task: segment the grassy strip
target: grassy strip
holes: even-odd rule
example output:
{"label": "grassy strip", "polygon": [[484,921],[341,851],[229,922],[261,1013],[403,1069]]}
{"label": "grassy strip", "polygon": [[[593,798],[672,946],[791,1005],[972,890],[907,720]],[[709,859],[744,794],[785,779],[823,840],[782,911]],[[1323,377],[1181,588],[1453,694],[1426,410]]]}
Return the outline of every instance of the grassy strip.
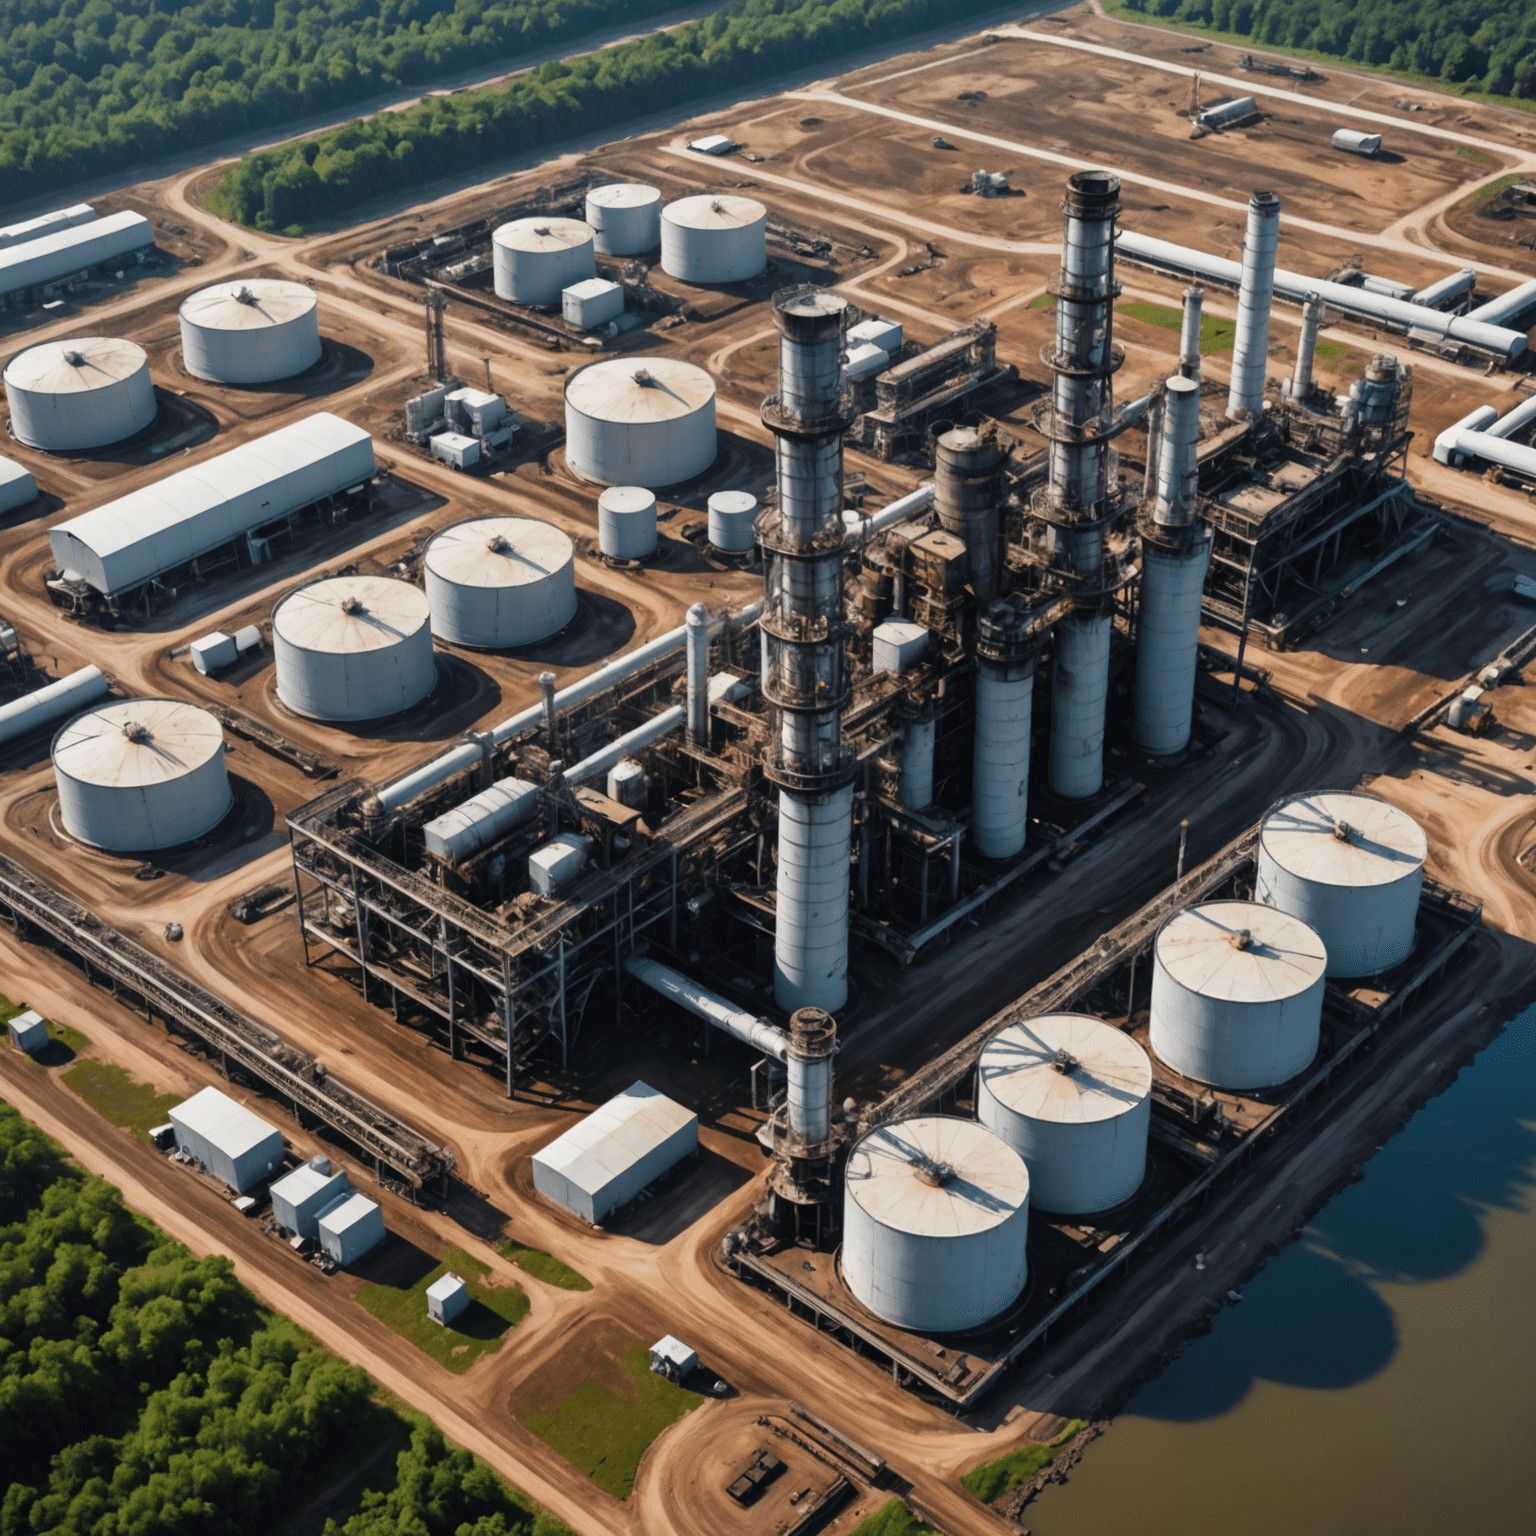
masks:
{"label": "grassy strip", "polygon": [[165,1123],[169,1110],[181,1101],[181,1096],[174,1094],[158,1094],[153,1085],[137,1083],[119,1065],[95,1060],[81,1060],[63,1074],[63,1082],[112,1124],[129,1129],[141,1141],[148,1144],[150,1129]]}
{"label": "grassy strip", "polygon": [[[1180,331],[1182,327],[1182,313],[1180,309],[1145,301],[1130,301],[1116,306],[1117,312],[1132,319],[1173,331]],[[1235,321],[1202,315],[1200,351],[1202,355],[1220,354],[1232,350],[1235,340]]]}
{"label": "grassy strip", "polygon": [[940,1532],[918,1519],[899,1497],[893,1497],[879,1510],[867,1517],[854,1528],[850,1536],[943,1536]]}
{"label": "grassy strip", "polygon": [[605,1491],[621,1499],[629,1498],[640,1460],[656,1436],[699,1404],[699,1397],[649,1370],[649,1349],[637,1339],[613,1359],[606,1377],[591,1375],[551,1407],[526,1407],[521,1414],[523,1425]]}
{"label": "grassy strip", "polygon": [[[47,1066],[64,1064],[92,1043],[82,1032],[69,1026],[45,1019],[48,1030],[50,1043],[39,1064]],[[16,1004],[0,995],[0,1030],[12,1019],[27,1011],[29,1005],[25,1003]],[[9,1030],[0,1035],[0,1039],[9,1044]]]}
{"label": "grassy strip", "polygon": [[588,1291],[592,1289],[591,1282],[572,1268],[547,1252],[509,1240],[499,1245],[498,1252],[525,1272],[547,1284],[570,1291]]}
{"label": "grassy strip", "polygon": [[[526,1293],[518,1285],[488,1285],[489,1266],[460,1248],[446,1247],[443,1261],[408,1288],[370,1283],[356,1297],[365,1309],[448,1370],[462,1374],[481,1356],[500,1349],[505,1334],[518,1324],[530,1309]],[[467,1282],[471,1299],[467,1309],[446,1326],[429,1319],[425,1294],[428,1287],[451,1270]]]}
{"label": "grassy strip", "polygon": [[1083,1420],[1072,1420],[1060,1434],[1048,1443],[1023,1446],[997,1459],[980,1465],[961,1477],[962,1486],[983,1503],[993,1503],[1014,1488],[1027,1482],[1053,1461],[1055,1452],[1077,1435],[1083,1428]]}

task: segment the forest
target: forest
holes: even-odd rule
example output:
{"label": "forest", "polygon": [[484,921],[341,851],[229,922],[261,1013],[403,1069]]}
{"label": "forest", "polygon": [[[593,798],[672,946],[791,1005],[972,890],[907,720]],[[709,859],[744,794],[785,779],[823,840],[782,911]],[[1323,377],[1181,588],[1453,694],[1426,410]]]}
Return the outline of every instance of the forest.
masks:
{"label": "forest", "polygon": [[249,132],[281,128],[319,112],[338,110],[390,90],[433,82],[468,68],[515,62],[534,49],[581,38],[606,27],[637,24],[676,7],[677,0],[0,0],[0,206],[109,172],[143,167],[158,156]]}
{"label": "forest", "polygon": [[1461,89],[1514,98],[1536,99],[1536,0],[1124,0],[1115,8],[1166,18],[1249,39],[1255,44],[1309,52],[1433,79]]}
{"label": "forest", "polygon": [[[260,1309],[224,1258],[198,1258],[124,1207],[119,1192],[100,1178],[85,1176],[45,1134],[0,1101],[0,1433],[6,1486],[0,1509],[0,1536],[258,1536],[275,1528],[307,1483],[358,1455],[391,1412],[378,1406],[369,1376],[320,1349],[295,1326]],[[421,1420],[397,1460],[393,1487],[371,1491],[334,1536],[570,1536],[565,1526],[508,1489],[484,1466]]]}
{"label": "forest", "polygon": [[264,229],[294,231],[316,216],[332,217],[377,197],[633,119],[664,104],[683,113],[688,102],[730,90],[754,88],[777,74],[951,21],[988,8],[994,0],[741,0],[736,4],[683,27],[574,59],[549,62],[503,86],[424,100],[406,111],[374,115],[295,144],[247,156],[227,173],[213,202],[217,210],[239,222]]}

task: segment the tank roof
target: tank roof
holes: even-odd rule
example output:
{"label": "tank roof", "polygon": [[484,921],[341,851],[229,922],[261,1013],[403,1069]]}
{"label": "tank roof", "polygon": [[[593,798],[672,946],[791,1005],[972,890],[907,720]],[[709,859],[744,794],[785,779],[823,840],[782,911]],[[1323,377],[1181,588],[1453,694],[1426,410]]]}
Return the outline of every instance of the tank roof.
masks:
{"label": "tank roof", "polygon": [[1428,854],[1425,832],[1407,812],[1374,796],[1356,792],[1317,792],[1287,798],[1269,811],[1261,824],[1260,841],[1265,852],[1288,873],[1319,884],[1358,888],[1392,884],[1422,867]]}
{"label": "tank roof", "polygon": [[1324,975],[1327,957],[1323,940],[1303,921],[1271,907],[1244,901],[1217,901],[1194,906],[1174,915],[1160,929],[1155,944],[1156,958],[1176,983],[1207,998],[1242,1003],[1274,1001],[1304,993]]}
{"label": "tank roof", "polygon": [[570,218],[537,216],[510,221],[498,227],[493,234],[493,243],[506,248],[535,253],[561,251],[593,242],[594,230],[584,221]]}
{"label": "tank roof", "polygon": [[235,280],[210,286],[191,295],[181,304],[179,313],[182,318],[200,327],[228,331],[262,330],[291,321],[316,309],[317,301],[314,291],[305,284],[281,280],[256,278]]}
{"label": "tank roof", "polygon": [[284,598],[273,611],[273,629],[297,649],[335,654],[352,654],[386,649],[402,642],[429,624],[429,606],[425,593],[407,581],[376,575],[353,575],[325,578],[301,587]]}
{"label": "tank roof", "polygon": [[566,402],[588,417],[615,423],[644,423],[674,420],[691,414],[714,401],[715,387],[708,373],[694,364],[668,357],[642,356],[601,360],[584,367],[570,377],[565,388]]}
{"label": "tank roof", "polygon": [[610,183],[593,189],[587,193],[587,200],[603,207],[638,207],[660,202],[660,192],[650,185],[636,182]]}
{"label": "tank roof", "polygon": [[5,387],[42,393],[63,394],[83,393],[117,384],[141,371],[146,365],[146,354],[141,346],[124,338],[88,337],[43,343],[18,354],[4,369]]}
{"label": "tank roof", "polygon": [[645,487],[622,485],[607,487],[599,496],[599,508],[616,513],[643,513],[655,507],[657,499],[654,493]]}
{"label": "tank roof", "polygon": [[1028,1202],[1029,1178],[1024,1162],[998,1135],[975,1121],[931,1115],[898,1122],[869,1131],[851,1149],[845,1173],[846,1192],[874,1220],[888,1228],[918,1236],[941,1238],[966,1236],[1001,1226]]}
{"label": "tank roof", "polygon": [[979,1075],[995,1098],[1008,1109],[1034,1120],[1080,1124],[1112,1120],[1135,1109],[1151,1095],[1152,1065],[1147,1053],[1129,1034],[1099,1019],[1081,1014],[1055,1012],[1008,1026],[986,1044],[978,1062]]}
{"label": "tank roof", "polygon": [[696,230],[721,230],[742,228],[766,219],[766,207],[755,199],[732,194],[721,193],[689,196],[670,202],[664,210],[665,217],[672,223]]}
{"label": "tank roof", "polygon": [[529,517],[491,516],[463,521],[439,532],[427,543],[422,561],[437,577],[462,586],[492,588],[515,587],[540,582],[572,562],[575,547],[567,535],[549,524]]}
{"label": "tank roof", "polygon": [[173,782],[188,775],[225,750],[222,724],[210,712],[184,701],[162,698],[137,698],[108,703],[77,716],[60,729],[51,747],[54,765],[74,781],[106,787],[129,789]]}

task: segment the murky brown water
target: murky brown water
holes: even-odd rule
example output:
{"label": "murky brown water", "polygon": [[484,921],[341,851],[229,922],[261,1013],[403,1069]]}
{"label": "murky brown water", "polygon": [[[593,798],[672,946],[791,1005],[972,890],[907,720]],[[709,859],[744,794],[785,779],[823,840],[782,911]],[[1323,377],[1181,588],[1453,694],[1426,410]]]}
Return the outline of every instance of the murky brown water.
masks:
{"label": "murky brown water", "polygon": [[1215,1531],[1250,1536],[1534,1536],[1536,1522],[1536,1009],[1528,1010],[1368,1165],[1365,1178],[1334,1199],[1298,1243],[1274,1260],[1205,1336],[1134,1400],[1104,1438],[1094,1443],[1066,1486],[1049,1488],[1024,1515],[1036,1536],[1175,1536]]}

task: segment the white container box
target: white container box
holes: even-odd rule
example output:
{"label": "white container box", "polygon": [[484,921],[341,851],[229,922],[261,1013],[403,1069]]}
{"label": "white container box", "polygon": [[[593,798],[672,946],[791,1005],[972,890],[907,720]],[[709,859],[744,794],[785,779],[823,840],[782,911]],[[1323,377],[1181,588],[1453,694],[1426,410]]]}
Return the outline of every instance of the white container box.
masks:
{"label": "white container box", "polygon": [[216,631],[191,642],[189,649],[194,665],[200,674],[209,675],[235,662],[240,652],[234,635],[221,631]]}
{"label": "white container box", "polygon": [[429,439],[429,445],[433,455],[456,469],[461,470],[472,466],[479,461],[481,454],[481,445],[478,439],[454,431],[436,435]]}
{"label": "white container box", "polygon": [[177,1148],[200,1161],[212,1174],[240,1193],[270,1174],[281,1164],[283,1152],[281,1132],[214,1087],[207,1087],[171,1110],[168,1117],[175,1130]]}
{"label": "white container box", "polygon": [[357,1193],[352,1193],[341,1198],[321,1214],[317,1223],[318,1240],[323,1251],[339,1265],[345,1267],[355,1262],[383,1240],[386,1234],[381,1209],[378,1204]]}
{"label": "white container box", "polygon": [[562,313],[566,322],[581,329],[592,329],[624,314],[624,293],[620,285],[604,279],[593,277],[565,288],[562,293]]}
{"label": "white container box", "polygon": [[561,833],[530,855],[528,863],[529,887],[539,895],[552,896],[577,876],[585,867],[590,839],[577,833]]}
{"label": "white container box", "polygon": [[10,1019],[8,1026],[11,1042],[14,1047],[30,1055],[42,1050],[48,1043],[49,1039],[45,1020],[34,1010],[28,1010]]}
{"label": "white container box", "polygon": [[467,1309],[471,1298],[467,1284],[458,1274],[450,1272],[437,1279],[425,1292],[429,1319],[444,1327]]}
{"label": "white container box", "polygon": [[850,349],[856,345],[873,344],[894,355],[903,346],[904,332],[902,324],[881,318],[871,318],[850,327],[845,335]]}
{"label": "white container box", "polygon": [[318,1159],[327,1165],[323,1169],[312,1163],[303,1164],[270,1185],[270,1193],[274,1218],[280,1226],[299,1236],[316,1239],[320,1215],[352,1191],[345,1171],[330,1173],[327,1159]]}
{"label": "white container box", "polygon": [[888,620],[875,628],[872,634],[872,671],[877,672],[886,671],[899,674],[922,659],[928,647],[930,633],[922,626],[908,620]]}

